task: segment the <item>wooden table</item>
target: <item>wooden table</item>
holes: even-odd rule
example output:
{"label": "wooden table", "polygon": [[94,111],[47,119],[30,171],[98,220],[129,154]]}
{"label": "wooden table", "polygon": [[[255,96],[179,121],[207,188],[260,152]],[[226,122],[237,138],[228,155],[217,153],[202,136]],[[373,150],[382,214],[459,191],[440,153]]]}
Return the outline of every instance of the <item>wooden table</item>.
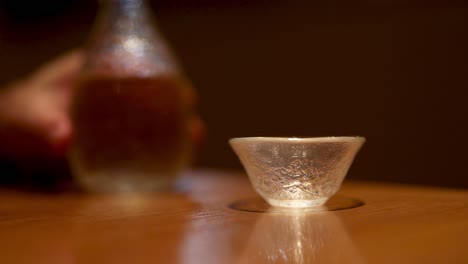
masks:
{"label": "wooden table", "polygon": [[245,174],[201,170],[188,173],[181,178],[183,192],[120,196],[71,193],[49,194],[10,190],[0,190],[0,263],[247,263],[468,263],[468,191],[385,184],[346,182],[337,196],[330,201],[328,210],[284,211],[272,210],[254,194]]}

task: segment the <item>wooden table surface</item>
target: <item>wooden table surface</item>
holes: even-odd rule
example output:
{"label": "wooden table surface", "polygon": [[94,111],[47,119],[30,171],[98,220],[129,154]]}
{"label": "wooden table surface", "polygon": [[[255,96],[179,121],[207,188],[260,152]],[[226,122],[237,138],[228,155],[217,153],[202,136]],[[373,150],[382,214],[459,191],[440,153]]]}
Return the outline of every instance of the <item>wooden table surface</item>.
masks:
{"label": "wooden table surface", "polygon": [[245,175],[240,173],[198,170],[186,174],[180,179],[182,192],[121,196],[72,193],[46,194],[4,189],[0,190],[0,263],[228,263],[464,263],[468,263],[468,191],[387,184],[364,183],[347,181],[337,195],[327,205],[328,209],[292,211],[270,209],[253,191]]}

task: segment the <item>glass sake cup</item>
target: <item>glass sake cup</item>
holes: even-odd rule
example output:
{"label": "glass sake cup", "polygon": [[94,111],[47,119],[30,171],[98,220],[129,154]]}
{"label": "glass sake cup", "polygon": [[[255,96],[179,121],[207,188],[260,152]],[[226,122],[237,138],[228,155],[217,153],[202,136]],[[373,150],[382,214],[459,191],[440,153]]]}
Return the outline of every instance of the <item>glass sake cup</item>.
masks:
{"label": "glass sake cup", "polygon": [[362,137],[335,137],[301,138],[259,137],[247,137],[243,138],[233,138],[228,141],[243,165],[255,190],[272,206],[285,207],[308,207],[321,206],[338,191],[356,155],[366,140]]}

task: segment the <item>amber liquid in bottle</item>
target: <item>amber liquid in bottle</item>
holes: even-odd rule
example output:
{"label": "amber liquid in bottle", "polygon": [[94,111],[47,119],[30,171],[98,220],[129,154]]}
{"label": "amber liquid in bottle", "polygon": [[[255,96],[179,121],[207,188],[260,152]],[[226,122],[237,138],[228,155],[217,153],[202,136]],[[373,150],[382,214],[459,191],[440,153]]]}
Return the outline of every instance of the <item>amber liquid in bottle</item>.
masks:
{"label": "amber liquid in bottle", "polygon": [[75,126],[75,134],[73,148],[71,152],[71,160],[82,184],[98,190],[109,191],[156,190],[166,187],[175,175],[186,164],[188,151],[187,118],[183,105],[183,100],[178,84],[171,80],[165,79],[126,78],[120,79],[103,77],[82,80],[76,93],[72,116]]}

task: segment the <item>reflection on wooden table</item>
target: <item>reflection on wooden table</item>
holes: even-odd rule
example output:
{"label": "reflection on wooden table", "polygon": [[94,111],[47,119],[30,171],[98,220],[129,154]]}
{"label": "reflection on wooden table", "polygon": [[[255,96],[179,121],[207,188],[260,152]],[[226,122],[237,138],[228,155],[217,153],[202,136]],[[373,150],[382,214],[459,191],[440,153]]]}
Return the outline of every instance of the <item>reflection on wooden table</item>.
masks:
{"label": "reflection on wooden table", "polygon": [[326,208],[312,210],[286,211],[269,208],[253,191],[245,175],[218,171],[194,171],[188,173],[180,180],[180,192],[120,196],[72,193],[46,194],[4,189],[0,191],[0,253],[1,263],[225,263],[467,263],[468,225],[468,191],[412,186],[347,182],[337,196],[328,203]]}
{"label": "reflection on wooden table", "polygon": [[334,213],[317,213],[295,212],[288,214],[283,213],[277,214],[264,214],[258,219],[248,242],[245,250],[241,255],[239,263],[261,263],[265,262],[278,263],[362,263],[362,259],[354,245],[350,237],[338,216]]}

